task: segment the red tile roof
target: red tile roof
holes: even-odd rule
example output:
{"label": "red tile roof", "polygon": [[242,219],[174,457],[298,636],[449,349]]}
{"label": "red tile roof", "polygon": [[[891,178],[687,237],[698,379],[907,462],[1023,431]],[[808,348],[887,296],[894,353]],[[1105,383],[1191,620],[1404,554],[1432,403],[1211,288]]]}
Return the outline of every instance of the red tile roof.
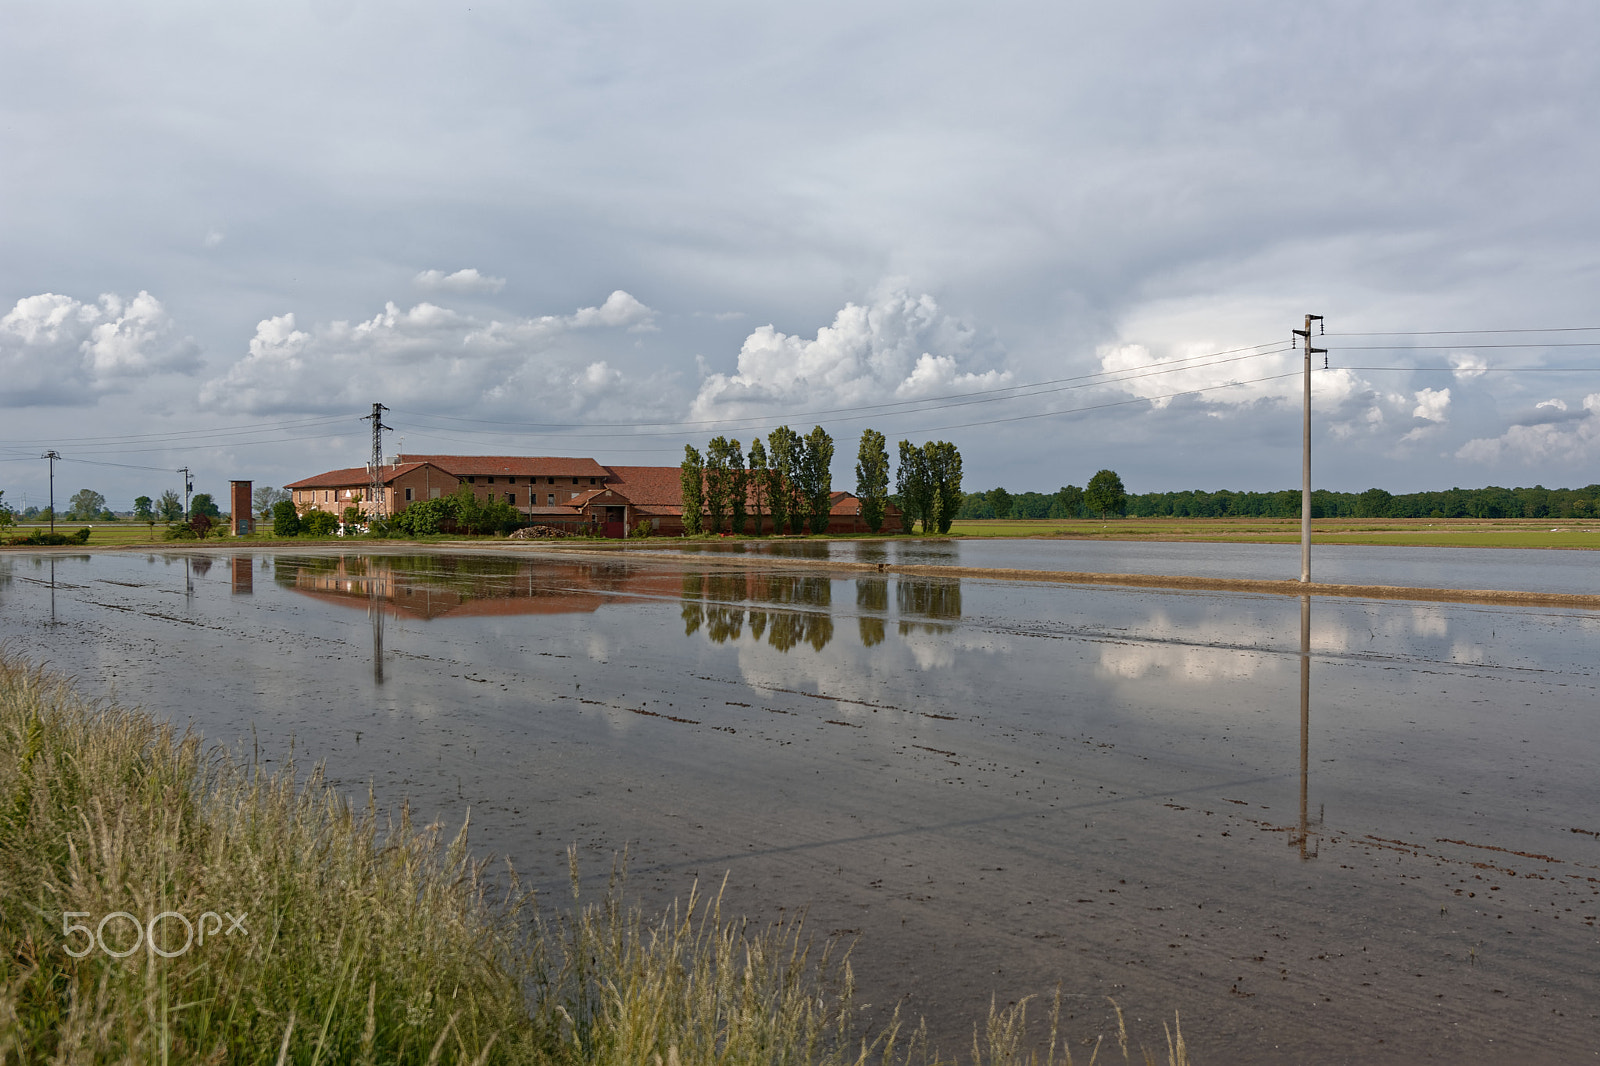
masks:
{"label": "red tile roof", "polygon": [[512,476],[606,478],[607,470],[591,458],[553,457],[432,455],[405,454],[400,456],[403,462],[427,462],[457,477],[474,476]]}
{"label": "red tile roof", "polygon": [[[284,489],[357,487],[370,485],[370,474],[367,467],[334,470],[286,484]],[[412,461],[382,468],[383,483],[388,484],[398,477],[428,464],[420,461]]]}
{"label": "red tile roof", "polygon": [[680,467],[640,466],[613,466],[608,468],[610,476],[604,485],[616,490],[636,506],[665,506],[682,508],[681,471]]}

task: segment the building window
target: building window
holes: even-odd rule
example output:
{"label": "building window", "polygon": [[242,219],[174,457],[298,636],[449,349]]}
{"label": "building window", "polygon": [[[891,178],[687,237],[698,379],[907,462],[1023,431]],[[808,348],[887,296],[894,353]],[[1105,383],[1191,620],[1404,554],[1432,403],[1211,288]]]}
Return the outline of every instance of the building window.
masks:
{"label": "building window", "polygon": [[573,485],[577,485],[580,483],[580,479],[577,477],[573,477],[572,481]]}
{"label": "building window", "polygon": [[468,484],[475,484],[475,480],[474,476],[467,476],[465,479]]}
{"label": "building window", "polygon": [[486,484],[494,484],[495,480],[494,476],[490,476],[486,478]]}
{"label": "building window", "polygon": [[552,476],[547,477],[547,482],[550,486],[555,484],[555,478]]}
{"label": "building window", "polygon": [[591,477],[589,480],[589,484],[592,486],[598,484],[597,478]]}
{"label": "building window", "polygon": [[516,500],[514,492],[506,492],[505,494],[506,502],[511,505],[515,505]]}
{"label": "building window", "polygon": [[405,488],[405,499],[408,503],[413,500],[413,488]]}
{"label": "building window", "polygon": [[555,493],[551,493],[547,495],[548,505],[554,506],[556,502]]}

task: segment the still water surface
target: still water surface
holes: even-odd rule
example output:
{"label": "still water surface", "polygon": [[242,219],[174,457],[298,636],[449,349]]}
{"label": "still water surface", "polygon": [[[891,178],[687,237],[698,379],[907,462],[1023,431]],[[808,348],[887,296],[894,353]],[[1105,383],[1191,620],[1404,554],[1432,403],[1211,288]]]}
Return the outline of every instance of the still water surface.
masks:
{"label": "still water surface", "polygon": [[[1005,540],[927,540],[915,539],[880,541],[754,541],[687,544],[678,552],[752,553],[857,562],[1113,573],[1129,573],[1295,581],[1300,577],[1300,545],[1009,539]],[[1600,594],[1600,553],[1582,550],[1503,549],[1431,547],[1408,548],[1314,544],[1311,578],[1324,583]]]}
{"label": "still water surface", "polygon": [[1062,984],[1075,1040],[1106,1031],[1112,994],[1149,1039],[1175,1008],[1200,1062],[1587,1061],[1600,1052],[1600,722],[1595,665],[1600,616],[1574,611],[1364,601],[1285,598],[829,573],[809,566],[751,569],[645,557],[580,562],[554,554],[189,553],[0,557],[0,643],[228,742],[258,734],[265,752],[325,761],[339,785],[458,822],[471,809],[474,839],[562,898],[565,847],[576,840],[596,881],[617,849],[629,848],[633,887],[651,906],[727,876],[730,908],[765,920],[809,905],[813,930],[856,938],[855,970],[874,1017],[900,1003],[958,1049],[994,993],[1002,1002]]}

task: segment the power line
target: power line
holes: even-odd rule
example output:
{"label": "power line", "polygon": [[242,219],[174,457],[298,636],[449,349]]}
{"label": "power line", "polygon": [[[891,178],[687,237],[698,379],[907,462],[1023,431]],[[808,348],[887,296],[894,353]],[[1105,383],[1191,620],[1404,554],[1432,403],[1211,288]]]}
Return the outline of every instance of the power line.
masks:
{"label": "power line", "polygon": [[1463,330],[1405,331],[1360,332],[1329,332],[1325,336],[1426,336],[1449,335],[1479,335],[1533,333],[1588,332],[1600,331],[1600,326],[1594,327],[1558,327],[1514,329]]}
{"label": "power line", "polygon": [[[87,446],[111,446],[127,443],[141,443],[153,441],[174,441],[208,437],[247,434],[263,429],[310,428],[319,425],[330,424],[351,419],[354,415],[338,415],[259,423],[213,429],[181,430],[158,433],[130,434],[96,437],[66,438],[52,438],[63,444],[77,444]],[[26,441],[0,440],[0,445],[28,444]]]}
{"label": "power line", "polygon": [[1385,366],[1351,366],[1336,368],[1354,371],[1395,371],[1418,372],[1439,372],[1470,375],[1485,373],[1593,373],[1600,372],[1600,367],[1483,367],[1471,366],[1449,367]]}
{"label": "power line", "polygon": [[[1157,361],[1116,370],[1108,370],[1012,386],[873,404],[776,415],[765,414],[713,419],[643,422],[534,423],[425,414],[397,408],[396,413],[470,424],[501,425],[522,429],[559,429],[574,428],[629,429],[656,427],[679,429],[749,422],[766,424],[776,421],[812,420],[824,415],[845,415],[860,412],[886,412],[892,408],[915,407],[913,413],[1018,398],[1142,377],[1193,369],[1276,354],[1290,349],[1281,342],[1275,341],[1222,351]],[[1007,397],[1001,393],[1017,393]]]}
{"label": "power line", "polygon": [[1514,344],[1458,344],[1420,345],[1353,345],[1341,346],[1335,350],[1341,351],[1360,350],[1426,350],[1449,349],[1502,349],[1525,348],[1582,347],[1600,347],[1600,340],[1589,342],[1569,342]]}

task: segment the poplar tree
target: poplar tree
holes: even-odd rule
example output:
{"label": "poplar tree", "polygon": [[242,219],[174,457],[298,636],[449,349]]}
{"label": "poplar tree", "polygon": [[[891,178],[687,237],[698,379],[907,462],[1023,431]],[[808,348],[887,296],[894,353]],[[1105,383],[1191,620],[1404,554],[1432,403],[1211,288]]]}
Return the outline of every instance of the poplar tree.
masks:
{"label": "poplar tree", "polygon": [[704,464],[701,454],[691,445],[685,445],[685,459],[681,465],[682,524],[685,537],[696,535],[702,531],[702,511],[704,496]]}
{"label": "poplar tree", "polygon": [[763,507],[768,495],[767,474],[767,453],[759,434],[752,442],[748,454],[747,484],[755,522],[755,535],[760,536],[763,532]]}
{"label": "poplar tree", "polygon": [[774,532],[781,532],[786,523],[792,533],[799,533],[804,517],[796,476],[804,458],[805,440],[787,426],[780,426],[768,435],[768,451],[770,463],[768,479],[769,491],[769,503],[774,519]]}
{"label": "poplar tree", "polygon": [[719,436],[710,441],[705,454],[704,473],[704,503],[707,516],[708,533],[720,533],[730,497],[729,443],[726,438]]}
{"label": "poplar tree", "polygon": [[896,476],[896,489],[901,502],[904,530],[909,533],[913,531],[913,524],[920,519],[923,523],[923,532],[928,533],[930,524],[929,520],[932,508],[932,487],[928,474],[927,456],[924,450],[903,439],[899,444],[899,465]]}
{"label": "poplar tree", "polygon": [[861,513],[870,531],[875,534],[880,532],[884,522],[886,497],[889,485],[889,459],[884,435],[870,428],[863,431],[860,441],[856,469],[856,493],[861,501]]}
{"label": "poplar tree", "polygon": [[928,474],[933,495],[936,501],[936,523],[939,534],[948,533],[962,502],[961,482],[962,474],[962,464],[959,452],[951,442],[932,442],[924,447],[929,456]]}
{"label": "poplar tree", "polygon": [[730,531],[736,536],[743,536],[746,530],[748,483],[741,443],[737,438],[729,442],[727,457],[729,473],[730,505]]}
{"label": "poplar tree", "polygon": [[827,530],[831,507],[831,464],[834,452],[834,443],[830,435],[818,425],[805,438],[803,490],[805,494],[811,534],[824,534]]}

